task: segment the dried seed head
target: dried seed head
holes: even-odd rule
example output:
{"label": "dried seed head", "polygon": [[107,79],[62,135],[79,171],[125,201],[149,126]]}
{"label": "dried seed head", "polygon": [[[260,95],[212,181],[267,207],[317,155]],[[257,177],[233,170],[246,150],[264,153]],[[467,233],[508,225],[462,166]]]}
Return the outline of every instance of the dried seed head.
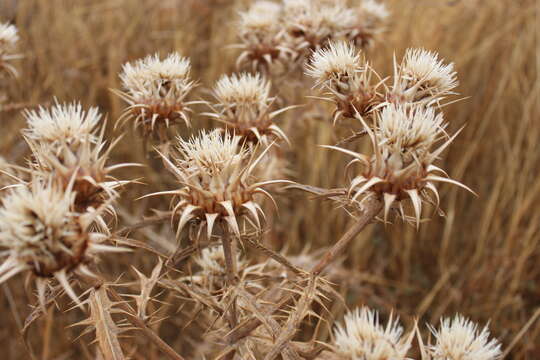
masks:
{"label": "dried seed head", "polygon": [[121,124],[133,119],[135,128],[140,128],[145,137],[155,133],[156,127],[158,127],[157,133],[162,137],[165,130],[171,125],[183,121],[186,125],[190,126],[189,114],[192,110],[188,107],[195,102],[186,102],[186,98],[196,85],[190,78],[191,65],[189,59],[182,57],[177,53],[173,53],[161,60],[159,55],[149,56],[134,63],[126,63],[123,67],[120,78],[125,92],[115,91],[119,96],[126,101],[129,105],[119,122]]}
{"label": "dried seed head", "polygon": [[208,239],[212,236],[214,225],[219,224],[236,234],[240,234],[239,220],[245,220],[251,223],[255,228],[259,229],[261,225],[260,216],[263,212],[256,198],[257,193],[272,197],[262,188],[267,185],[281,181],[257,182],[253,175],[265,152],[255,159],[255,154],[250,149],[239,145],[240,138],[217,130],[208,133],[204,132],[188,141],[180,139],[177,153],[173,155],[173,161],[163,156],[166,166],[175,176],[182,187],[176,190],[147,195],[160,195],[164,194],[175,195],[178,201],[174,203],[173,216],[180,213],[180,218],[177,230],[177,236],[190,221],[200,233],[206,225]]}
{"label": "dried seed head", "polygon": [[22,131],[25,137],[33,141],[53,146],[58,146],[62,144],[68,144],[71,146],[75,146],[88,139],[95,140],[94,134],[101,120],[101,115],[96,107],[91,108],[86,112],[80,103],[62,104],[56,103],[50,110],[40,106],[37,111],[33,110],[25,112],[28,128]]}
{"label": "dried seed head", "polygon": [[[208,276],[218,276],[225,277],[226,273],[226,268],[224,252],[222,246],[216,246],[214,247],[209,247],[202,250],[200,255],[194,258],[196,264],[201,267],[201,274]],[[237,257],[236,262],[239,269],[243,268],[247,265],[241,258],[239,253],[237,253],[236,256]]]}
{"label": "dried seed head", "polygon": [[[36,176],[46,179],[52,177],[66,189],[73,181],[73,189],[76,193],[75,210],[79,212],[84,212],[90,207],[96,209],[116,196],[115,189],[126,182],[117,181],[109,175],[112,170],[128,164],[124,164],[107,167],[108,154],[115,145],[108,146],[104,138],[104,124],[99,124],[101,117],[96,107],[85,112],[79,104],[56,104],[50,109],[41,108],[37,111],[26,112],[28,128],[22,131],[26,140],[32,150],[34,161],[31,165]],[[109,212],[114,212],[111,206]]]}
{"label": "dried seed head", "polygon": [[480,332],[478,325],[460,315],[456,315],[453,319],[446,318],[441,321],[439,330],[431,329],[436,340],[435,344],[428,347],[427,352],[430,360],[496,360],[501,358],[501,353],[500,344],[497,339],[489,339],[490,334],[486,325]]}
{"label": "dried seed head", "polygon": [[385,328],[379,322],[378,313],[367,308],[363,307],[345,315],[345,325],[338,325],[334,332],[335,339],[333,346],[337,354],[341,355],[340,359],[359,360],[384,360],[388,359],[397,360],[405,360],[412,338],[402,338],[403,330],[399,324],[398,319],[393,320],[391,316]]}
{"label": "dried seed head", "polygon": [[214,112],[206,114],[223,124],[236,135],[240,136],[246,141],[253,143],[262,142],[265,146],[273,139],[288,141],[284,132],[273,123],[274,118],[292,107],[271,111],[275,98],[270,97],[271,83],[258,73],[254,75],[246,73],[224,76],[217,82],[214,88],[214,94],[216,102],[213,107]]}
{"label": "dried seed head", "polygon": [[311,57],[310,62],[307,66],[306,74],[314,78],[318,84],[339,82],[344,78],[348,79],[354,77],[356,73],[360,71],[361,67],[361,59],[359,54],[355,47],[350,43],[345,41],[340,41],[336,42],[330,42],[327,47],[314,51]]}
{"label": "dried seed head", "polygon": [[362,116],[367,116],[370,112],[372,108],[380,102],[381,95],[377,91],[377,85],[372,85],[372,80],[374,72],[370,66],[360,55],[352,43],[344,41],[334,42],[331,41],[326,48],[315,51],[312,55],[310,63],[307,67],[306,74],[316,79],[316,84],[329,91],[327,99],[334,102],[337,107],[333,117],[335,123],[341,116],[349,118],[354,118],[358,113]]}
{"label": "dried seed head", "polygon": [[[389,211],[395,204],[399,205],[400,214],[406,220],[412,219],[405,215],[402,201],[410,199],[413,207],[415,216],[413,220],[419,225],[423,202],[427,202],[438,206],[439,200],[438,191],[434,184],[438,182],[448,182],[462,187],[470,191],[467,187],[446,177],[446,173],[432,164],[445,148],[449,146],[457,134],[449,139],[444,131],[445,125],[441,114],[437,115],[433,109],[425,109],[421,107],[388,105],[376,118],[376,125],[374,131],[364,122],[364,128],[370,137],[373,149],[373,155],[369,156],[336,147],[330,147],[356,157],[350,164],[359,163],[363,165],[363,171],[352,180],[349,189],[352,201],[376,196],[384,201],[385,207],[384,215],[386,220]],[[445,142],[435,148],[436,144],[446,138]]]}
{"label": "dried seed head", "polygon": [[458,83],[453,63],[448,64],[444,64],[436,52],[432,52],[422,49],[408,49],[401,64],[397,69],[395,76],[395,83],[392,91],[397,100],[401,100],[407,102],[420,102],[428,104],[436,103],[449,94],[455,94],[451,91],[457,87]]}
{"label": "dried seed head", "polygon": [[16,27],[10,24],[4,23],[0,23],[0,73],[5,72],[11,76],[17,76],[17,72],[15,68],[10,63],[11,60],[17,59],[21,57],[20,55],[14,53],[16,45],[19,39],[18,31]]}
{"label": "dried seed head", "polygon": [[357,17],[355,13],[352,9],[348,8],[341,2],[326,2],[295,0],[284,1],[284,10],[286,26],[290,35],[297,40],[296,49],[299,51],[307,49],[315,50],[324,47],[329,40],[339,38],[345,34],[356,22]]}
{"label": "dried seed head", "polygon": [[360,5],[359,9],[364,20],[365,21],[370,24],[377,24],[384,21],[389,17],[390,13],[387,8],[385,4],[380,2],[377,0],[363,0]]}
{"label": "dried seed head", "polygon": [[242,50],[236,64],[238,68],[243,68],[247,67],[254,72],[273,73],[279,74],[284,72],[291,67],[297,54],[292,48],[286,33],[282,28],[280,19],[283,15],[281,5],[270,1],[255,1],[247,11],[240,13],[240,21],[238,27],[238,35],[241,43],[235,47]]}
{"label": "dried seed head", "polygon": [[346,36],[349,40],[353,41],[355,45],[361,48],[367,48],[372,46],[377,36],[385,30],[385,22],[389,15],[389,11],[385,5],[376,0],[363,0],[356,10],[356,21],[349,31]]}
{"label": "dried seed head", "polygon": [[425,108],[417,107],[409,108],[405,106],[388,106],[383,109],[380,114],[380,118],[377,124],[376,136],[379,141],[379,145],[387,157],[400,156],[399,161],[406,165],[417,159],[422,162],[424,158],[428,154],[434,144],[446,136],[444,130],[446,127],[442,113],[437,114],[433,108]]}
{"label": "dried seed head", "polygon": [[[74,211],[74,202],[76,194],[69,188],[65,190],[57,186],[52,182],[35,180],[27,187],[22,185],[14,189],[3,201],[3,205],[0,209],[0,245],[6,249],[7,258],[0,268],[0,282],[6,281],[11,277],[22,271],[29,270],[39,277],[46,278],[56,277],[65,288],[68,294],[78,301],[67,281],[66,275],[76,270],[87,272],[85,264],[93,260],[95,254],[104,251],[115,251],[120,249],[100,244],[108,237],[101,234],[89,232],[89,227],[98,213],[90,213],[82,215]],[[42,300],[42,291],[40,291],[40,300]]]}

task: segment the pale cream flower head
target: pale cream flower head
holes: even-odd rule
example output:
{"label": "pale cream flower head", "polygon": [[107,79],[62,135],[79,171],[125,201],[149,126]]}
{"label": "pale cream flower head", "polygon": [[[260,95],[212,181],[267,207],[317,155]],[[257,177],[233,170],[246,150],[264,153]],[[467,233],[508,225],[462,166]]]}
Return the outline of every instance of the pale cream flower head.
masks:
{"label": "pale cream flower head", "polygon": [[51,180],[34,179],[28,186],[22,184],[14,189],[6,196],[0,209],[0,245],[7,250],[2,254],[8,257],[0,267],[0,283],[23,271],[32,271],[37,278],[39,301],[44,304],[46,280],[55,277],[64,288],[66,292],[76,303],[80,301],[69,284],[68,277],[72,271],[90,274],[86,264],[94,259],[95,254],[106,251],[125,251],[122,249],[102,244],[108,237],[102,234],[90,232],[89,227],[99,214],[99,210],[81,215],[74,210],[75,193],[71,187],[64,189]]}
{"label": "pale cream flower head", "polygon": [[498,340],[493,338],[490,341],[490,333],[487,326],[480,330],[478,325],[460,315],[456,315],[453,319],[447,318],[442,320],[438,330],[433,328],[431,329],[435,339],[435,344],[428,346],[427,351],[429,360],[494,360],[501,359],[501,346]]}
{"label": "pale cream flower head", "polygon": [[340,355],[340,359],[355,360],[405,360],[408,351],[410,347],[411,337],[406,338],[402,337],[403,333],[403,329],[399,324],[398,319],[390,318],[386,326],[380,325],[378,313],[365,307],[345,314],[345,321],[343,325],[339,324],[334,331],[334,335],[335,339],[333,345],[334,351]]}
{"label": "pale cream flower head", "polygon": [[422,101],[430,103],[439,99],[449,94],[453,94],[452,90],[458,86],[457,76],[454,67],[453,63],[446,64],[439,57],[437,53],[422,49],[408,49],[399,68],[399,73],[396,80],[399,84],[396,89],[402,93],[407,101]]}
{"label": "pale cream flower head", "polygon": [[[333,146],[328,147],[355,157],[349,165],[360,164],[362,169],[350,182],[348,194],[353,205],[358,199],[360,208],[363,200],[375,196],[384,202],[384,217],[385,223],[390,210],[399,210],[398,215],[407,221],[413,223],[418,227],[424,202],[439,206],[439,195],[435,183],[442,182],[452,183],[472,192],[468,187],[452,179],[441,169],[433,164],[456,137],[459,131],[451,137],[446,134],[442,115],[436,113],[434,109],[427,109],[420,105],[399,105],[389,104],[376,116],[374,129],[359,118],[371,141],[373,153],[368,155]],[[414,218],[406,215],[402,202],[410,199],[414,212]]]}
{"label": "pale cream flower head", "polygon": [[279,20],[282,13],[282,8],[280,4],[270,1],[260,0],[255,2],[254,2],[248,10],[240,13],[240,20],[239,29],[242,35],[247,35],[253,32],[274,32],[279,28],[280,24]]}
{"label": "pale cream flower head", "polygon": [[17,28],[13,25],[6,23],[0,23],[0,54],[11,51],[15,46],[19,40],[19,36]]}
{"label": "pale cream flower head", "polygon": [[360,5],[359,9],[362,17],[371,25],[376,24],[385,20],[389,17],[390,13],[386,5],[378,0],[363,0]]}
{"label": "pale cream flower head", "polygon": [[436,113],[435,108],[411,107],[404,105],[389,105],[380,112],[379,121],[377,122],[376,135],[379,145],[388,156],[396,155],[400,157],[403,164],[407,164],[413,161],[423,161],[425,157],[433,147],[435,143],[445,137],[445,130],[446,126],[442,112]]}
{"label": "pale cream flower head", "polygon": [[19,74],[16,69],[10,62],[12,60],[18,59],[23,56],[14,53],[17,43],[19,40],[19,36],[17,28],[13,25],[6,23],[0,23],[0,76],[3,70],[9,76],[15,77]]}
{"label": "pale cream flower head", "polygon": [[[225,258],[223,248],[222,246],[215,246],[213,247],[208,247],[202,250],[200,255],[195,258],[195,263],[201,267],[201,273],[205,275],[220,275],[224,276],[226,272]],[[247,264],[244,262],[240,256],[240,253],[236,253],[236,261],[240,269],[244,268]]]}
{"label": "pale cream flower head", "polygon": [[335,42],[330,42],[326,48],[322,48],[314,51],[306,70],[306,74],[314,78],[319,85],[328,81],[338,81],[344,77],[353,77],[361,68],[360,63],[361,59],[359,54],[354,45],[346,41],[339,41]]}
{"label": "pale cream flower head", "polygon": [[255,74],[245,73],[240,74],[224,75],[219,79],[214,88],[214,94],[218,102],[225,107],[250,105],[260,106],[268,105],[273,100],[270,96],[270,82],[265,79],[258,73]]}
{"label": "pale cream flower head", "polygon": [[140,92],[144,93],[149,96],[155,91],[157,87],[169,81],[189,81],[189,77],[191,69],[190,60],[181,56],[177,53],[172,53],[163,59],[160,58],[159,54],[150,55],[133,63],[127,63],[123,65],[120,77],[123,87],[134,95]]}
{"label": "pale cream flower head", "polygon": [[36,142],[52,145],[58,145],[62,143],[71,144],[76,144],[89,139],[95,139],[94,133],[100,124],[102,117],[97,108],[93,107],[85,111],[81,104],[77,102],[61,104],[57,102],[49,109],[40,106],[38,110],[25,111],[28,128],[23,130],[23,134],[29,139]]}
{"label": "pale cream flower head", "polygon": [[224,75],[219,79],[214,88],[215,103],[212,107],[213,112],[205,114],[226,125],[227,129],[250,143],[262,143],[267,146],[273,138],[288,142],[287,135],[272,121],[275,117],[293,107],[288,107],[271,111],[275,98],[270,96],[271,83],[263,76],[259,74],[240,73],[240,74]]}
{"label": "pale cream flower head", "polygon": [[162,155],[165,164],[168,169],[176,178],[180,186],[177,190],[167,191],[148,195],[146,196],[165,195],[174,195],[177,200],[174,204],[172,216],[180,215],[176,234],[179,236],[183,228],[189,223],[193,224],[199,232],[206,227],[208,239],[212,237],[215,225],[219,224],[235,234],[240,235],[239,220],[248,219],[250,223],[260,230],[260,216],[263,212],[256,198],[256,194],[262,194],[271,198],[270,194],[262,188],[267,185],[284,181],[277,180],[271,181],[258,181],[254,175],[256,169],[269,148],[257,155],[252,149],[239,144],[240,138],[217,129],[211,132],[202,132],[188,140],[179,139],[178,151],[169,157]]}
{"label": "pale cream flower head", "polygon": [[[122,125],[132,119],[134,128],[139,128],[146,140],[151,134],[155,137],[164,136],[162,129],[166,129],[179,122],[183,122],[190,127],[190,114],[192,110],[189,106],[199,102],[187,102],[186,98],[197,84],[190,79],[191,65],[190,60],[176,53],[172,53],[162,59],[158,54],[148,56],[133,63],[127,63],[123,66],[120,78],[124,91],[113,91],[130,105],[118,121]],[[166,140],[160,137],[161,142]]]}

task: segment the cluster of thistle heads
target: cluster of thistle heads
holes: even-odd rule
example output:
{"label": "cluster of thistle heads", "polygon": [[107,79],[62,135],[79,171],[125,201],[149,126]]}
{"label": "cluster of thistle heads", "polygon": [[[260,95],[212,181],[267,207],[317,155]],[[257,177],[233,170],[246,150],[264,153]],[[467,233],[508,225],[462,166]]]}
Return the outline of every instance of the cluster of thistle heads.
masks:
{"label": "cluster of thistle heads", "polygon": [[[459,133],[449,134],[442,110],[448,97],[455,94],[454,90],[458,84],[453,63],[447,64],[436,53],[422,49],[408,49],[400,63],[394,58],[394,73],[392,77],[381,79],[371,65],[352,43],[343,41],[329,43],[327,47],[315,51],[305,73],[315,79],[315,84],[324,94],[318,98],[335,104],[334,123],[347,118],[358,120],[363,128],[351,138],[358,138],[364,135],[370,136],[372,154],[362,154],[340,147],[328,146],[353,157],[347,171],[352,171],[352,165],[359,164],[362,169],[352,176],[346,194],[349,201],[361,207],[363,201],[374,197],[384,202],[384,221],[386,222],[390,211],[395,210],[400,217],[419,226],[423,204],[428,203],[439,209],[439,194],[436,184],[442,182],[452,183],[471,191],[468,187],[448,177],[445,171],[434,164]],[[414,216],[409,216],[403,200],[411,202]]]}
{"label": "cluster of thistle heads", "polygon": [[389,13],[384,4],[374,0],[362,0],[359,5],[352,7],[347,6],[346,1],[338,0],[283,0],[278,2],[264,1],[254,1],[247,10],[240,13],[240,18],[237,28],[240,43],[234,46],[240,49],[241,53],[237,60],[237,67],[269,74],[286,74],[303,65],[311,51],[326,47],[329,42],[341,39],[350,41],[360,48],[368,48],[372,46],[378,35],[384,31],[385,23]]}
{"label": "cluster of thistle heads", "polygon": [[[250,358],[282,353],[293,359],[301,352],[292,340],[303,319],[312,314],[311,303],[321,303],[333,291],[326,280],[311,275],[283,256],[262,246],[260,240],[267,224],[267,202],[276,204],[271,193],[277,184],[292,184],[282,176],[286,173],[281,145],[289,143],[289,136],[275,122],[295,106],[282,106],[271,84],[274,66],[290,69],[298,64],[325,94],[322,98],[335,104],[334,121],[348,118],[357,120],[364,128],[357,134],[370,136],[372,154],[361,154],[344,148],[330,147],[353,157],[346,173],[353,171],[353,165],[361,165],[361,170],[352,176],[347,188],[329,192],[329,198],[354,206],[359,214],[368,198],[380,202],[385,222],[391,209],[419,225],[423,201],[439,206],[437,182],[450,182],[460,185],[434,163],[457,135],[450,136],[440,108],[457,85],[453,64],[445,64],[433,51],[409,49],[400,63],[396,61],[392,84],[381,78],[359,52],[369,46],[381,31],[388,12],[382,3],[365,0],[356,8],[348,8],[343,1],[284,0],[280,2],[258,1],[240,15],[239,36],[242,42],[238,65],[254,71],[222,76],[212,89],[213,99],[191,101],[197,82],[191,78],[191,61],[176,52],[162,58],[157,54],[124,65],[120,75],[122,90],[114,90],[128,105],[116,124],[123,126],[131,122],[145,142],[157,142],[155,149],[177,186],[144,196],[170,195],[170,209],[164,214],[173,222],[177,239],[186,234],[196,249],[205,247],[193,260],[198,271],[187,276],[159,280],[161,286],[198,302],[197,314],[201,307],[209,309],[208,327],[228,329],[219,336],[229,339],[240,324],[259,319],[264,324],[240,342],[234,351]],[[99,253],[129,250],[115,244],[119,237],[110,231],[116,219],[115,203],[123,186],[131,182],[112,177],[112,171],[132,164],[110,164],[109,155],[121,137],[110,142],[105,138],[106,124],[97,108],[84,109],[79,103],[56,103],[51,107],[25,111],[27,127],[21,132],[31,152],[26,168],[19,168],[16,177],[8,164],[0,163],[0,171],[10,179],[0,206],[0,241],[5,259],[0,268],[0,284],[23,271],[36,279],[39,302],[44,309],[57,284],[75,303],[82,304],[72,283],[103,278],[96,274]],[[439,328],[430,328],[433,338],[425,346],[418,328],[405,335],[396,318],[383,327],[376,312],[363,308],[345,315],[345,323],[334,328],[333,340],[316,351],[318,359],[371,360],[406,359],[416,333],[424,360],[495,360],[501,355],[498,341],[489,339],[488,331],[459,316],[441,321]],[[221,126],[190,136],[171,138],[172,129],[182,124],[190,128],[198,105],[205,105],[209,110],[201,113]],[[0,69],[12,75],[17,73],[8,62],[15,57],[10,55],[18,36],[14,26],[0,26]],[[145,306],[163,268],[161,260],[150,279],[136,271],[149,293],[136,299],[141,319],[147,320]],[[279,316],[264,316],[279,296],[299,294],[294,306]],[[252,265],[238,252],[238,243],[269,253],[272,260]],[[411,201],[415,217],[406,216],[404,200]],[[96,299],[102,294],[97,290],[89,293]]]}

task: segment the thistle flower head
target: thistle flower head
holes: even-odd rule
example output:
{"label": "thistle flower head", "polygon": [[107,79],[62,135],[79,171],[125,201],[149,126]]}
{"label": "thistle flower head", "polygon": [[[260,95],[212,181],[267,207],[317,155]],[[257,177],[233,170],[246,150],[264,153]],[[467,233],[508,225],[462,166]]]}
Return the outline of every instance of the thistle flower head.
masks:
{"label": "thistle flower head", "polygon": [[361,48],[366,48],[371,47],[378,35],[384,31],[385,20],[389,17],[389,12],[384,4],[376,0],[363,0],[355,10],[356,15],[356,19],[353,25],[349,29],[346,34],[346,38],[353,42],[357,46]]}
{"label": "thistle flower head", "polygon": [[439,58],[437,53],[428,51],[423,49],[408,49],[401,64],[398,68],[395,78],[394,92],[402,97],[404,101],[413,102],[423,102],[429,104],[438,101],[447,95],[452,94],[452,90],[457,87],[458,83],[453,63],[448,64],[444,64],[443,60]]}
{"label": "thistle flower head", "polygon": [[89,139],[95,140],[94,134],[101,120],[101,115],[96,107],[91,108],[86,112],[80,103],[62,104],[57,103],[49,109],[40,106],[38,110],[25,111],[25,115],[27,122],[28,128],[22,132],[27,138],[33,141],[50,145],[52,146],[64,143],[73,146]]}
{"label": "thistle flower head", "polygon": [[206,114],[224,124],[228,129],[249,142],[261,142],[267,145],[271,139],[288,140],[284,132],[274,124],[273,118],[293,107],[285,108],[273,111],[271,109],[276,98],[270,97],[271,83],[259,74],[243,73],[239,75],[235,74],[229,76],[225,75],[218,81],[214,88],[214,94],[216,101],[213,107],[214,112]]}
{"label": "thistle flower head", "polygon": [[272,73],[282,73],[293,65],[294,59],[297,54],[291,47],[285,31],[282,29],[281,22],[283,7],[279,4],[274,2],[261,0],[263,1],[255,1],[248,10],[240,13],[240,20],[237,29],[240,42],[236,47],[242,50],[242,51],[236,62],[237,68],[249,68],[255,72]]}
{"label": "thistle flower head", "polygon": [[460,315],[456,315],[453,319],[446,318],[441,321],[439,330],[431,329],[435,339],[435,344],[428,347],[427,351],[430,360],[496,360],[501,358],[501,353],[500,344],[497,339],[489,339],[490,335],[487,326],[480,330],[476,324]]}
{"label": "thistle flower head", "polygon": [[245,34],[255,32],[257,33],[261,31],[275,31],[278,26],[279,28],[279,18],[283,9],[280,4],[270,1],[261,0],[259,1],[255,1],[248,10],[240,13],[240,31]]}
{"label": "thistle flower head", "polygon": [[[202,250],[200,255],[194,258],[195,262],[201,269],[201,273],[205,275],[212,276],[219,276],[224,277],[226,273],[226,268],[224,252],[222,246],[216,246],[212,247],[209,247]],[[237,258],[236,261],[240,269],[244,268],[247,264],[242,260],[239,253],[236,254]]]}
{"label": "thistle flower head", "polygon": [[360,5],[359,8],[363,21],[369,23],[367,24],[373,25],[377,24],[385,20],[389,17],[390,13],[387,7],[384,3],[380,2],[377,0],[363,0]]}
{"label": "thistle flower head", "polygon": [[390,157],[395,156],[400,156],[400,162],[407,165],[416,159],[420,161],[424,161],[424,156],[428,155],[434,144],[446,136],[444,130],[446,127],[442,113],[437,114],[433,108],[427,108],[417,107],[409,108],[405,106],[388,106],[381,111],[380,118],[377,124],[376,136],[379,141],[379,145],[386,156]]}
{"label": "thistle flower head", "polygon": [[364,61],[352,43],[345,41],[334,42],[330,41],[327,47],[313,52],[310,63],[307,67],[306,74],[312,77],[316,80],[316,84],[321,86],[328,91],[330,96],[327,99],[334,102],[337,108],[334,114],[334,124],[340,116],[354,118],[358,113],[362,116],[368,115],[370,111],[379,101],[380,96],[377,90],[377,86],[372,86],[372,78],[374,73],[369,64]]}
{"label": "thistle flower head", "polygon": [[129,106],[119,121],[121,125],[130,119],[134,121],[134,127],[141,129],[144,136],[152,135],[156,127],[166,129],[172,124],[182,121],[190,126],[189,114],[192,110],[188,107],[195,102],[186,102],[186,98],[195,86],[195,82],[190,79],[190,73],[191,67],[189,59],[182,57],[177,53],[173,53],[162,59],[157,55],[149,56],[134,63],[126,63],[123,67],[120,78],[125,92],[115,92],[129,104]]}
{"label": "thistle flower head", "polygon": [[[74,204],[76,194],[70,188],[64,189],[57,186],[51,181],[35,180],[27,187],[22,185],[13,189],[11,193],[6,196],[0,209],[0,246],[6,249],[7,258],[0,267],[0,282],[5,281],[16,274],[29,269],[39,278],[48,278],[55,277],[64,286],[66,291],[74,300],[79,301],[67,281],[67,275],[74,271],[89,272],[85,265],[93,260],[95,254],[102,251],[114,251],[119,249],[101,244],[107,237],[101,234],[89,232],[89,228],[98,213],[79,214],[75,211]],[[40,301],[43,301],[44,287],[38,288],[40,295]],[[43,286],[42,281],[37,284]]]}
{"label": "thistle flower head", "polygon": [[365,130],[369,134],[374,153],[370,156],[335,147],[333,148],[355,157],[351,164],[358,163],[362,164],[364,170],[351,181],[348,192],[353,202],[375,196],[384,201],[385,207],[384,216],[386,221],[388,213],[395,204],[399,205],[400,214],[406,221],[411,218],[404,213],[403,201],[409,199],[412,203],[415,216],[413,220],[419,225],[423,202],[428,202],[438,206],[439,202],[438,190],[434,184],[438,182],[448,182],[462,187],[470,191],[467,187],[454,180],[447,178],[445,172],[433,164],[445,148],[449,146],[457,134],[449,138],[444,131],[445,126],[442,115],[437,113],[432,109],[407,105],[388,105],[376,118],[376,123],[374,131],[364,123]]}
{"label": "thistle flower head", "polygon": [[186,141],[179,139],[178,150],[171,160],[163,155],[166,166],[174,175],[181,186],[180,189],[147,195],[174,195],[177,200],[174,204],[172,217],[179,213],[180,218],[177,229],[177,237],[188,223],[192,223],[199,232],[206,226],[208,239],[212,236],[215,224],[220,224],[226,230],[240,235],[239,220],[246,220],[259,229],[261,225],[260,216],[263,212],[257,200],[257,194],[262,194],[272,198],[262,187],[279,181],[257,182],[253,175],[265,152],[256,157],[252,149],[239,145],[240,138],[217,130],[208,133],[204,131],[198,136]]}
{"label": "thistle flower head", "polygon": [[0,72],[5,71],[8,75],[13,76],[17,76],[17,72],[15,68],[9,62],[15,59],[20,58],[20,55],[14,54],[14,52],[16,45],[19,40],[18,30],[15,26],[7,23],[0,23]]}
{"label": "thistle flower head", "polygon": [[402,338],[403,330],[398,321],[390,318],[386,326],[382,326],[379,322],[379,318],[378,313],[367,308],[363,307],[345,315],[345,325],[338,325],[334,331],[335,340],[333,346],[336,353],[340,355],[342,359],[357,360],[384,360],[388,359],[397,360],[405,360],[412,338]]}
{"label": "thistle flower head", "polygon": [[313,52],[310,62],[307,66],[306,74],[314,78],[319,84],[327,82],[339,81],[343,78],[349,78],[354,76],[360,69],[360,56],[358,52],[351,43],[344,41],[330,42],[326,48],[319,49]]}
{"label": "thistle flower head", "polygon": [[[22,131],[33,153],[33,161],[31,165],[36,176],[45,179],[52,177],[66,189],[71,182],[76,196],[75,205],[78,212],[85,212],[89,206],[96,209],[116,196],[115,189],[126,182],[117,181],[109,175],[112,170],[130,164],[122,164],[111,167],[107,167],[108,155],[114,145],[108,146],[104,138],[104,124],[99,124],[101,117],[96,107],[85,112],[79,104],[57,104],[50,109],[41,108],[37,111],[26,112],[28,128]],[[114,212],[111,206],[110,212]]]}
{"label": "thistle flower head", "polygon": [[353,10],[345,6],[343,2],[290,0],[284,2],[284,6],[285,22],[290,35],[297,40],[297,50],[307,49],[315,50],[325,46],[329,40],[338,38],[345,34],[349,28],[355,24],[356,20],[356,15]]}

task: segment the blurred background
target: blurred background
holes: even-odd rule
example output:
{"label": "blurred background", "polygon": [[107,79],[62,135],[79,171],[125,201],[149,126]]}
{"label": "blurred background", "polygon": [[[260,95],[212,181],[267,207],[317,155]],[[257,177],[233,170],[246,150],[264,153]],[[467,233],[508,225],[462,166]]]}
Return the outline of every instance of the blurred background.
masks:
{"label": "blurred background", "polygon": [[[337,283],[350,306],[366,304],[387,314],[394,309],[409,327],[418,316],[421,323],[436,323],[441,316],[449,316],[458,311],[481,323],[490,322],[490,328],[506,348],[516,341],[507,357],[514,359],[540,359],[540,112],[540,55],[539,1],[529,0],[386,0],[392,15],[386,32],[366,54],[382,77],[391,75],[393,54],[400,58],[407,47],[422,47],[439,52],[443,58],[456,64],[460,86],[458,90],[464,99],[444,109],[452,131],[466,127],[446,154],[443,163],[451,178],[458,179],[480,195],[475,197],[455,187],[441,186],[444,217],[435,215],[417,231],[413,227],[399,222],[391,226],[374,225],[355,241],[338,271],[342,275]],[[19,48],[25,57],[16,64],[21,76],[16,81],[1,85],[12,102],[30,106],[51,103],[55,97],[62,101],[80,100],[85,106],[97,105],[108,116],[110,126],[119,116],[125,104],[109,90],[120,87],[118,74],[123,63],[157,52],[163,55],[175,49],[193,62],[193,77],[201,81],[196,96],[209,98],[205,92],[221,74],[233,72],[237,53],[226,46],[235,42],[235,15],[249,0],[0,0],[0,20],[13,22],[19,28],[21,39]],[[276,248],[287,247],[290,255],[329,246],[347,229],[348,217],[343,211],[299,193],[278,197],[279,215],[271,241]],[[301,183],[324,187],[338,187],[343,181],[343,168],[347,158],[318,148],[317,144],[334,144],[338,139],[331,125],[331,110],[326,119],[311,118],[305,108],[291,113],[286,121],[294,128],[289,158],[292,179]],[[30,308],[19,297],[31,299],[31,293],[5,284],[0,294],[0,346],[6,359],[27,359],[22,342],[16,339],[14,330],[22,327]],[[25,124],[18,110],[1,115],[0,153],[9,160],[23,165],[26,149],[18,132]],[[32,341],[40,345],[40,331],[58,331],[44,359],[79,359],[67,349],[83,345],[71,343],[78,334],[78,329],[65,329],[61,319],[53,326],[51,317],[40,321]],[[141,141],[129,131],[116,152],[117,160],[146,162]],[[132,189],[124,204],[131,205],[133,199],[153,187],[160,188],[159,180],[149,175],[144,180],[149,186]],[[208,120],[195,118],[196,127],[208,127]],[[299,96],[295,103],[307,103],[312,101]],[[175,336],[172,328],[167,341],[174,343]],[[119,266],[117,273],[128,271]]]}

